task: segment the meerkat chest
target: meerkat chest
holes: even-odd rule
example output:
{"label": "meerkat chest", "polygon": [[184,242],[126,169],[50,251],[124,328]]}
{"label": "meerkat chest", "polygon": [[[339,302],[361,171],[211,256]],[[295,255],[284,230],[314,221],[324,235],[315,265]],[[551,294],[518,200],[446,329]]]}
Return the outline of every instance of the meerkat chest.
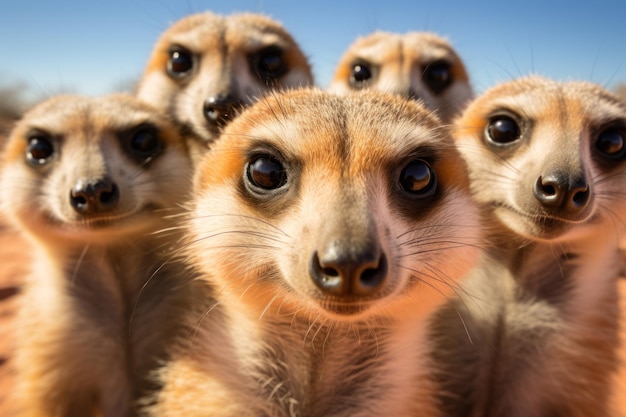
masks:
{"label": "meerkat chest", "polygon": [[414,408],[414,404],[428,402],[415,399],[424,385],[421,377],[425,366],[419,359],[423,354],[412,341],[418,332],[406,332],[403,336],[378,329],[353,327],[349,329],[321,328],[311,325],[305,332],[296,334],[283,331],[280,343],[269,344],[257,353],[255,360],[256,390],[258,397],[273,400],[272,408],[279,410],[277,415],[294,416],[374,416],[392,410],[392,414],[407,415]]}

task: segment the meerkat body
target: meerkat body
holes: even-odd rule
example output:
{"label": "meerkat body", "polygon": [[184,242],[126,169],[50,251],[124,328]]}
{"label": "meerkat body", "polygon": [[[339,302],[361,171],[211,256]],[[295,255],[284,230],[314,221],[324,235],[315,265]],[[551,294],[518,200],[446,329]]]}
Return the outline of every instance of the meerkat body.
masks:
{"label": "meerkat body", "polygon": [[473,95],[466,69],[460,57],[448,41],[432,33],[420,32],[411,32],[403,34],[376,32],[355,41],[342,56],[336,70],[329,89],[343,93],[354,90],[372,89],[400,95],[413,99],[421,99],[427,107],[436,112],[444,122],[449,122],[467,103]]}
{"label": "meerkat body", "polygon": [[138,86],[137,96],[171,115],[185,126],[197,139],[191,143],[194,158],[201,155],[206,148],[216,137],[219,131],[240,109],[272,90],[313,84],[313,76],[307,59],[294,39],[278,22],[261,15],[247,13],[222,16],[207,12],[189,16],[177,22],[164,32],[156,44]]}
{"label": "meerkat body", "polygon": [[394,96],[371,92],[342,97],[310,89],[270,96],[249,108],[227,127],[197,171],[185,253],[215,297],[215,304],[189,317],[191,332],[188,342],[162,372],[165,383],[151,415],[278,416],[315,416],[436,415],[422,334],[429,316],[452,292],[477,255],[480,228],[469,197],[462,162],[438,120],[418,104]]}
{"label": "meerkat body", "polygon": [[171,123],[152,108],[130,96],[118,95],[94,99],[64,96],[45,101],[26,114],[13,131],[7,147],[1,182],[3,211],[33,244],[31,272],[25,283],[18,328],[16,362],[18,373],[15,394],[22,416],[131,416],[131,402],[151,387],[147,374],[163,356],[167,338],[175,332],[176,323],[171,323],[180,293],[178,280],[181,273],[167,255],[174,233],[153,234],[173,224],[167,217],[178,213],[191,184],[191,166],[185,142]]}
{"label": "meerkat body", "polygon": [[626,221],[626,107],[600,87],[584,82],[561,83],[537,77],[527,77],[494,87],[472,103],[456,123],[455,139],[468,164],[472,193],[491,218],[491,247],[468,279],[461,299],[445,308],[436,321],[434,335],[439,343],[434,356],[442,367],[443,397],[447,416],[560,416],[607,416],[611,375],[617,365],[618,319],[616,280],[620,272],[619,243]]}

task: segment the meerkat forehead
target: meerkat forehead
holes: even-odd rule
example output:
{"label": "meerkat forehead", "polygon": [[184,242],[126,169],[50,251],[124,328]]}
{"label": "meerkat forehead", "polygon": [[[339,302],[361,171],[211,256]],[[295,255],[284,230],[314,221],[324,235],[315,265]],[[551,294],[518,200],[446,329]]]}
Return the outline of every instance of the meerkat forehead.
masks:
{"label": "meerkat forehead", "polygon": [[[384,32],[379,31],[367,36],[358,39],[348,51],[348,54],[358,54],[358,56],[375,62],[379,61],[384,62],[381,58],[387,55],[396,54],[397,52],[393,50],[394,46],[404,52],[411,52],[414,58],[418,57],[424,61],[448,58],[454,58],[458,60],[457,55],[447,40],[432,33],[424,32],[410,32],[403,34]],[[415,55],[416,51],[420,54]]]}
{"label": "meerkat forehead", "polygon": [[[427,65],[433,62],[444,60],[453,64],[452,71],[455,79],[467,82],[469,78],[461,59],[447,40],[433,33],[425,32],[410,32],[401,34],[378,31],[357,40],[343,56],[335,78],[342,78],[347,79],[348,64],[360,60],[384,66],[394,63],[400,66],[403,62],[409,65]],[[342,71],[346,72],[342,76]]]}
{"label": "meerkat forehead", "polygon": [[[95,129],[106,127],[125,127],[146,121],[150,121],[158,125],[167,123],[168,117],[158,113],[146,104],[134,99],[131,95],[119,94],[95,98],[68,95],[56,97],[37,105],[24,116],[22,126],[33,122],[52,131],[67,131],[76,126],[92,125]],[[120,108],[127,109],[123,113]],[[93,110],[97,108],[97,112]]]}
{"label": "meerkat forehead", "polygon": [[61,96],[48,100],[36,106],[25,115],[19,128],[38,127],[53,132],[66,132],[86,126],[90,126],[92,130],[115,129],[122,129],[143,123],[150,123],[157,127],[172,128],[170,118],[158,112],[153,108],[129,95],[123,94],[113,94],[106,96],[94,98],[69,95]]}
{"label": "meerkat forehead", "polygon": [[538,125],[548,124],[554,128],[555,132],[565,133],[568,129],[574,132],[580,132],[586,129],[615,120],[624,120],[624,105],[617,98],[601,87],[591,83],[582,81],[560,82],[537,76],[531,76],[500,84],[489,90],[470,104],[456,125],[462,129],[469,128],[483,129],[488,120],[498,112],[507,111],[515,114],[531,123]]}
{"label": "meerkat forehead", "polygon": [[23,153],[31,132],[43,131],[50,135],[66,138],[76,138],[80,137],[87,141],[95,142],[101,139],[101,134],[126,130],[142,125],[148,125],[159,130],[161,139],[170,146],[175,146],[185,150],[186,146],[177,128],[167,116],[163,115],[148,105],[127,94],[113,94],[95,98],[71,95],[63,95],[46,100],[31,109],[16,126],[11,135],[12,139],[7,147],[7,158],[11,160],[13,155],[19,159]]}
{"label": "meerkat forehead", "polygon": [[253,51],[269,45],[274,45],[287,49],[295,46],[295,42],[287,31],[283,28],[281,24],[263,15],[251,14],[236,14],[228,16],[222,16],[208,12],[189,16],[176,23],[162,35],[160,40],[161,48],[156,49],[167,49],[171,45],[179,44],[193,52],[198,53],[205,51],[222,51],[226,53],[225,47],[234,50],[239,49],[246,51]]}

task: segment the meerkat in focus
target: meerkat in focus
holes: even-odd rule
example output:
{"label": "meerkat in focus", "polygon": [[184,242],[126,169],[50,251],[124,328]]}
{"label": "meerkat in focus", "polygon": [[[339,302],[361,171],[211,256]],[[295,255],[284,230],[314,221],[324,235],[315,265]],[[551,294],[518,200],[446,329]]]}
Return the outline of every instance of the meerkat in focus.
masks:
{"label": "meerkat in focus", "polygon": [[400,95],[412,99],[421,99],[428,108],[435,111],[444,122],[450,122],[468,102],[473,96],[468,74],[462,60],[448,41],[432,33],[424,32],[409,32],[405,34],[388,33],[379,31],[356,40],[341,57],[330,86],[331,90],[343,93],[354,90],[372,89]]}
{"label": "meerkat in focus", "polygon": [[169,248],[176,239],[175,232],[156,233],[173,225],[175,215],[180,212],[191,185],[191,165],[185,141],[175,126],[153,108],[131,96],[113,95],[100,98],[62,96],[45,101],[29,111],[13,130],[6,150],[0,185],[3,212],[33,244],[31,272],[26,279],[19,317],[16,357],[17,381],[14,395],[21,416],[93,416],[116,417],[133,415],[133,401],[154,387],[148,373],[164,358],[168,338],[173,336],[179,324],[172,321],[179,306],[177,298],[186,288],[180,283],[182,267],[169,259]]}
{"label": "meerkat in focus", "polygon": [[268,96],[246,110],[230,124],[197,169],[185,253],[206,287],[214,292],[215,306],[189,317],[190,337],[161,375],[165,383],[150,413],[159,416],[355,416],[402,415],[436,416],[422,332],[429,317],[449,297],[477,257],[480,232],[477,212],[472,204],[462,160],[439,120],[420,104],[376,91],[342,97],[311,88]]}
{"label": "meerkat in focus", "polygon": [[156,44],[138,86],[137,96],[169,114],[185,126],[194,136],[196,140],[192,142],[192,155],[196,160],[216,137],[219,131],[242,108],[270,91],[313,85],[313,76],[307,58],[294,39],[280,23],[262,15],[247,13],[224,16],[206,12],[189,16],[177,22],[164,32]]}
{"label": "meerkat in focus", "polygon": [[469,276],[461,298],[444,309],[435,322],[433,337],[437,341],[434,356],[441,372],[441,397],[447,416],[487,416],[532,417],[565,416],[587,417],[612,415],[608,404],[611,388],[611,377],[617,365],[618,317],[616,281],[620,271],[619,243],[626,223],[626,106],[601,87],[585,82],[558,82],[538,77],[527,77],[498,85],[476,99],[456,122],[455,140],[468,165],[472,194],[493,221],[489,226],[491,246],[476,269]]}

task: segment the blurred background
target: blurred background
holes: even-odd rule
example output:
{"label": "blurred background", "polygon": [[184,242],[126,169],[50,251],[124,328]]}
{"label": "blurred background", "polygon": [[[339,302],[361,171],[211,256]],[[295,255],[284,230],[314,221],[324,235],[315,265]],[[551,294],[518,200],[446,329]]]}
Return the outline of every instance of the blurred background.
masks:
{"label": "blurred background", "polygon": [[318,85],[325,88],[330,81],[334,68],[345,49],[357,38],[379,29],[392,32],[433,31],[449,39],[466,62],[475,90],[479,93],[497,82],[532,73],[562,80],[575,79],[589,80],[626,95],[626,2],[622,0],[586,2],[531,0],[505,4],[500,1],[470,2],[465,1],[321,0],[306,2],[279,0],[119,0],[95,1],[3,0],[0,4],[0,113],[9,119],[37,100],[62,92],[97,95],[120,90],[130,91],[139,77],[154,43],[162,31],[177,20],[189,14],[209,10],[224,14],[240,11],[264,13],[282,22],[310,57]]}

